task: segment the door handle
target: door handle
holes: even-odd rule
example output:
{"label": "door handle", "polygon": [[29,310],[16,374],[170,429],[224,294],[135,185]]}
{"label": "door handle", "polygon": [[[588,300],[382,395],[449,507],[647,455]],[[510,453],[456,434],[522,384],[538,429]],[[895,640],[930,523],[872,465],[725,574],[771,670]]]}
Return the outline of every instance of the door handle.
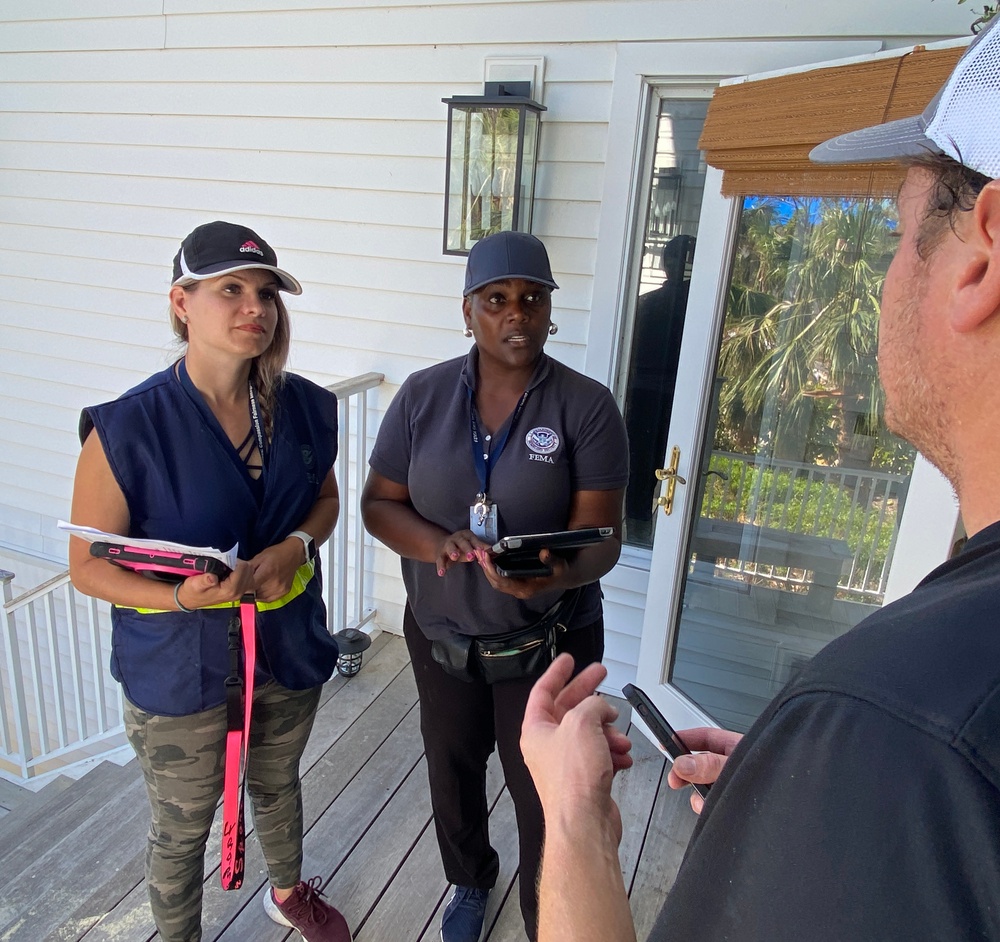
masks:
{"label": "door handle", "polygon": [[670,462],[667,468],[656,469],[654,473],[658,481],[666,481],[666,494],[657,497],[655,505],[663,507],[665,515],[669,515],[672,513],[676,484],[686,485],[686,479],[677,473],[680,455],[680,449],[674,445],[671,452]]}

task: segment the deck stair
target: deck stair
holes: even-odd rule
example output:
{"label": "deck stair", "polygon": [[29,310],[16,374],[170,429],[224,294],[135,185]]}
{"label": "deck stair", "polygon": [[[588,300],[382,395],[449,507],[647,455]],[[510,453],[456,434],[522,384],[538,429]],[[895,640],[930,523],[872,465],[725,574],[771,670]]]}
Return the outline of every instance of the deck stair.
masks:
{"label": "deck stair", "polygon": [[16,807],[33,796],[35,792],[18,784],[0,778],[0,821]]}
{"label": "deck stair", "polygon": [[123,767],[106,760],[76,781],[59,777],[0,820],[0,938],[41,940],[49,938],[76,938],[65,931],[89,912],[104,912],[141,879],[143,837],[148,827],[148,807],[139,769],[134,761]]}

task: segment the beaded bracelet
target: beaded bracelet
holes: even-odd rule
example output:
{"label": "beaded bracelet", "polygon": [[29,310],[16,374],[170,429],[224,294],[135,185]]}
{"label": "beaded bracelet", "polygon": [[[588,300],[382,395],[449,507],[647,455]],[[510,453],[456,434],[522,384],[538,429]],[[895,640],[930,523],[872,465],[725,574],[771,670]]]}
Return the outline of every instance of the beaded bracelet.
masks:
{"label": "beaded bracelet", "polygon": [[175,586],[173,593],[173,597],[179,611],[189,614],[194,613],[196,609],[187,608],[179,599],[179,588],[182,583],[178,582]]}

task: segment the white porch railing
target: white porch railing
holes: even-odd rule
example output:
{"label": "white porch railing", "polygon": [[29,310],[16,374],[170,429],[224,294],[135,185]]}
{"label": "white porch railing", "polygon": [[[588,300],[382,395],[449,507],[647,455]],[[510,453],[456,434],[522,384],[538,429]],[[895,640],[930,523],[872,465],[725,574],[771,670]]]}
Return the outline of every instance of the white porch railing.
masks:
{"label": "white porch railing", "polygon": [[[702,518],[728,520],[765,529],[843,541],[849,552],[849,564],[845,565],[838,582],[836,597],[881,605],[909,480],[907,475],[765,459],[752,455],[712,452],[704,482],[701,512]],[[763,578],[769,583],[790,587],[801,586],[807,578],[803,570],[732,559],[717,564],[730,573]]]}
{"label": "white porch railing", "polygon": [[[24,779],[67,768],[124,746],[120,686],[110,677],[110,606],[73,590],[68,570],[13,598],[11,584],[15,574],[0,570],[3,591],[2,656],[0,660],[0,775]],[[374,618],[369,551],[371,541],[364,531],[360,514],[360,499],[369,453],[368,392],[382,383],[383,374],[369,373],[327,387],[339,396],[339,450],[337,464],[341,503],[341,516],[332,538],[321,548],[330,629],[333,633],[347,627],[361,628]]]}
{"label": "white porch railing", "polygon": [[369,432],[368,391],[378,387],[385,378],[382,373],[366,373],[327,387],[338,396],[339,447],[336,465],[340,492],[340,520],[331,538],[322,550],[329,624],[334,633],[348,627],[361,628],[374,618],[376,610],[372,605],[372,570],[367,556],[371,541],[364,529],[360,511],[360,496],[366,475],[368,458],[370,453]]}
{"label": "white porch railing", "polygon": [[86,760],[125,744],[121,717],[121,692],[106,670],[110,648],[110,617],[108,604],[82,595],[72,588],[67,570],[13,599],[10,586],[14,573],[0,572],[3,583],[4,662],[0,672],[0,769],[25,779]]}

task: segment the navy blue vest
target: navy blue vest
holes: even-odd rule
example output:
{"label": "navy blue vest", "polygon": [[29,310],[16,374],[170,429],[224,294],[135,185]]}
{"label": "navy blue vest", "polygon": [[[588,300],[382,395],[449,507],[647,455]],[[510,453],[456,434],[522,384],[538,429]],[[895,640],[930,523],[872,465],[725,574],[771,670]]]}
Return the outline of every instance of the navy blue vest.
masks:
{"label": "navy blue vest", "polygon": [[[172,367],[153,376],[115,401],[84,409],[80,422],[81,442],[95,427],[130,512],[130,535],[226,549],[238,543],[240,558],[246,559],[287,537],[307,516],[338,453],[336,396],[303,378],[288,373],[278,396],[266,465],[263,499],[259,505],[246,469],[223,430],[193,385],[182,383]],[[192,614],[173,612],[142,613],[113,605],[111,674],[123,685],[125,697],[145,711],[165,715],[185,715],[217,706],[225,700],[224,679],[228,672],[227,629],[232,609],[204,609]],[[317,568],[305,591],[285,606],[258,614],[258,646],[268,673],[289,689],[304,689],[327,681],[335,667],[338,647],[327,629],[318,559]],[[263,670],[257,682],[268,678]]]}

